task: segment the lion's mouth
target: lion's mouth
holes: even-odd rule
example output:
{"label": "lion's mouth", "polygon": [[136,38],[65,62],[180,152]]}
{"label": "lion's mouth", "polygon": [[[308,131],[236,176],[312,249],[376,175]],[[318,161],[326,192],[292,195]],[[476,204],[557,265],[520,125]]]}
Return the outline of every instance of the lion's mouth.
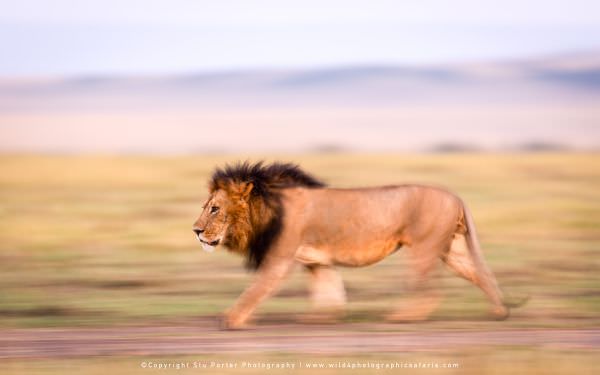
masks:
{"label": "lion's mouth", "polygon": [[209,252],[209,253],[214,251],[216,246],[219,244],[220,240],[221,239],[219,239],[212,241],[208,241],[204,239],[199,235],[198,236],[198,240],[199,240],[204,251]]}
{"label": "lion's mouth", "polygon": [[198,236],[199,241],[203,244],[214,247],[218,245],[220,241],[220,239],[219,239],[212,241],[207,241],[199,237]]}

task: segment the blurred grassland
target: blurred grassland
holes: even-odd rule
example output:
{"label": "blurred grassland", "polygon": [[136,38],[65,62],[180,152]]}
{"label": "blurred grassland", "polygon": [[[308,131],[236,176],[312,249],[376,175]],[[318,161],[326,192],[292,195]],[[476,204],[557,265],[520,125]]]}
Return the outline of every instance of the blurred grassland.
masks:
{"label": "blurred grassland", "polygon": [[[0,157],[0,327],[97,326],[183,321],[197,316],[217,314],[231,305],[252,278],[242,267],[242,259],[221,249],[213,254],[202,253],[191,230],[206,195],[206,180],[215,166],[247,157],[225,156],[153,157],[139,156],[51,156],[4,155]],[[600,154],[557,153],[557,154],[440,154],[360,155],[356,154],[266,155],[249,158],[294,161],[330,184],[343,187],[416,182],[445,186],[462,196],[473,211],[488,262],[508,295],[531,295],[530,303],[516,311],[501,327],[598,327],[600,320]],[[402,299],[406,269],[401,251],[374,266],[342,270],[349,296],[347,321],[379,321],[380,315]],[[479,290],[444,270],[440,283],[446,299],[428,327],[483,327],[499,323],[486,321],[486,302]],[[257,314],[271,317],[302,313],[308,309],[306,275],[298,269],[277,296],[263,304]]]}

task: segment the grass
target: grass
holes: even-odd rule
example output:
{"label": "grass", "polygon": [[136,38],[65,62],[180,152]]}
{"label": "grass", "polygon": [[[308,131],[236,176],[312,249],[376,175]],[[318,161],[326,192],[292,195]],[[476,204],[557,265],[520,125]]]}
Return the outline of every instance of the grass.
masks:
{"label": "grass", "polygon": [[[206,196],[206,180],[214,167],[240,158],[219,156],[176,157],[7,155],[0,157],[0,285],[0,327],[96,326],[163,321],[218,313],[230,305],[252,277],[241,268],[242,260],[223,251],[208,254],[201,252],[190,229]],[[443,185],[460,194],[473,210],[488,261],[507,293],[517,295],[531,294],[531,302],[505,324],[509,326],[598,326],[600,277],[598,273],[600,244],[600,154],[485,154],[373,155],[336,154],[287,156],[266,156],[266,160],[283,159],[297,162],[332,185],[345,187],[414,182]],[[381,312],[400,299],[406,270],[401,252],[372,267],[342,270],[349,292],[349,320],[377,320]],[[442,284],[448,299],[433,318],[455,326],[457,317],[479,317],[485,314],[485,302],[477,289],[443,271]],[[263,305],[258,313],[300,312],[307,309],[305,275],[299,270],[286,284],[280,294]]]}

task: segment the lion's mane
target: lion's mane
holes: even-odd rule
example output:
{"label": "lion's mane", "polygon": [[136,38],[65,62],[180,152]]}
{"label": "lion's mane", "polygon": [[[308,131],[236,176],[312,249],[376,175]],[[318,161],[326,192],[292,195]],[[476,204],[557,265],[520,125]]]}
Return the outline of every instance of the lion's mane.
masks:
{"label": "lion's mane", "polygon": [[[298,165],[287,163],[274,163],[266,165],[262,162],[252,164],[245,162],[216,169],[210,181],[210,190],[224,189],[232,203],[228,213],[233,219],[224,242],[225,246],[234,251],[245,254],[247,269],[258,270],[271,246],[281,231],[284,213],[281,197],[281,189],[296,187],[304,187],[315,188],[324,187],[325,184],[304,171]],[[252,188],[247,199],[240,199],[240,191],[251,183]]]}

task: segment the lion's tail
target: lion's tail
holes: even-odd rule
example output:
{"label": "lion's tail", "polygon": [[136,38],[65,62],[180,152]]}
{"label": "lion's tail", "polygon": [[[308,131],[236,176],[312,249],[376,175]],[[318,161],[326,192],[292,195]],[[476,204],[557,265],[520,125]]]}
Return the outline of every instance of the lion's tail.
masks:
{"label": "lion's tail", "polygon": [[481,287],[490,299],[493,304],[497,306],[504,306],[506,309],[506,316],[508,316],[508,308],[513,307],[514,305],[505,301],[504,296],[494,275],[485,262],[472,215],[468,207],[463,203],[463,210],[465,218],[466,230],[465,236],[470,254],[473,261],[481,276],[479,282]]}

